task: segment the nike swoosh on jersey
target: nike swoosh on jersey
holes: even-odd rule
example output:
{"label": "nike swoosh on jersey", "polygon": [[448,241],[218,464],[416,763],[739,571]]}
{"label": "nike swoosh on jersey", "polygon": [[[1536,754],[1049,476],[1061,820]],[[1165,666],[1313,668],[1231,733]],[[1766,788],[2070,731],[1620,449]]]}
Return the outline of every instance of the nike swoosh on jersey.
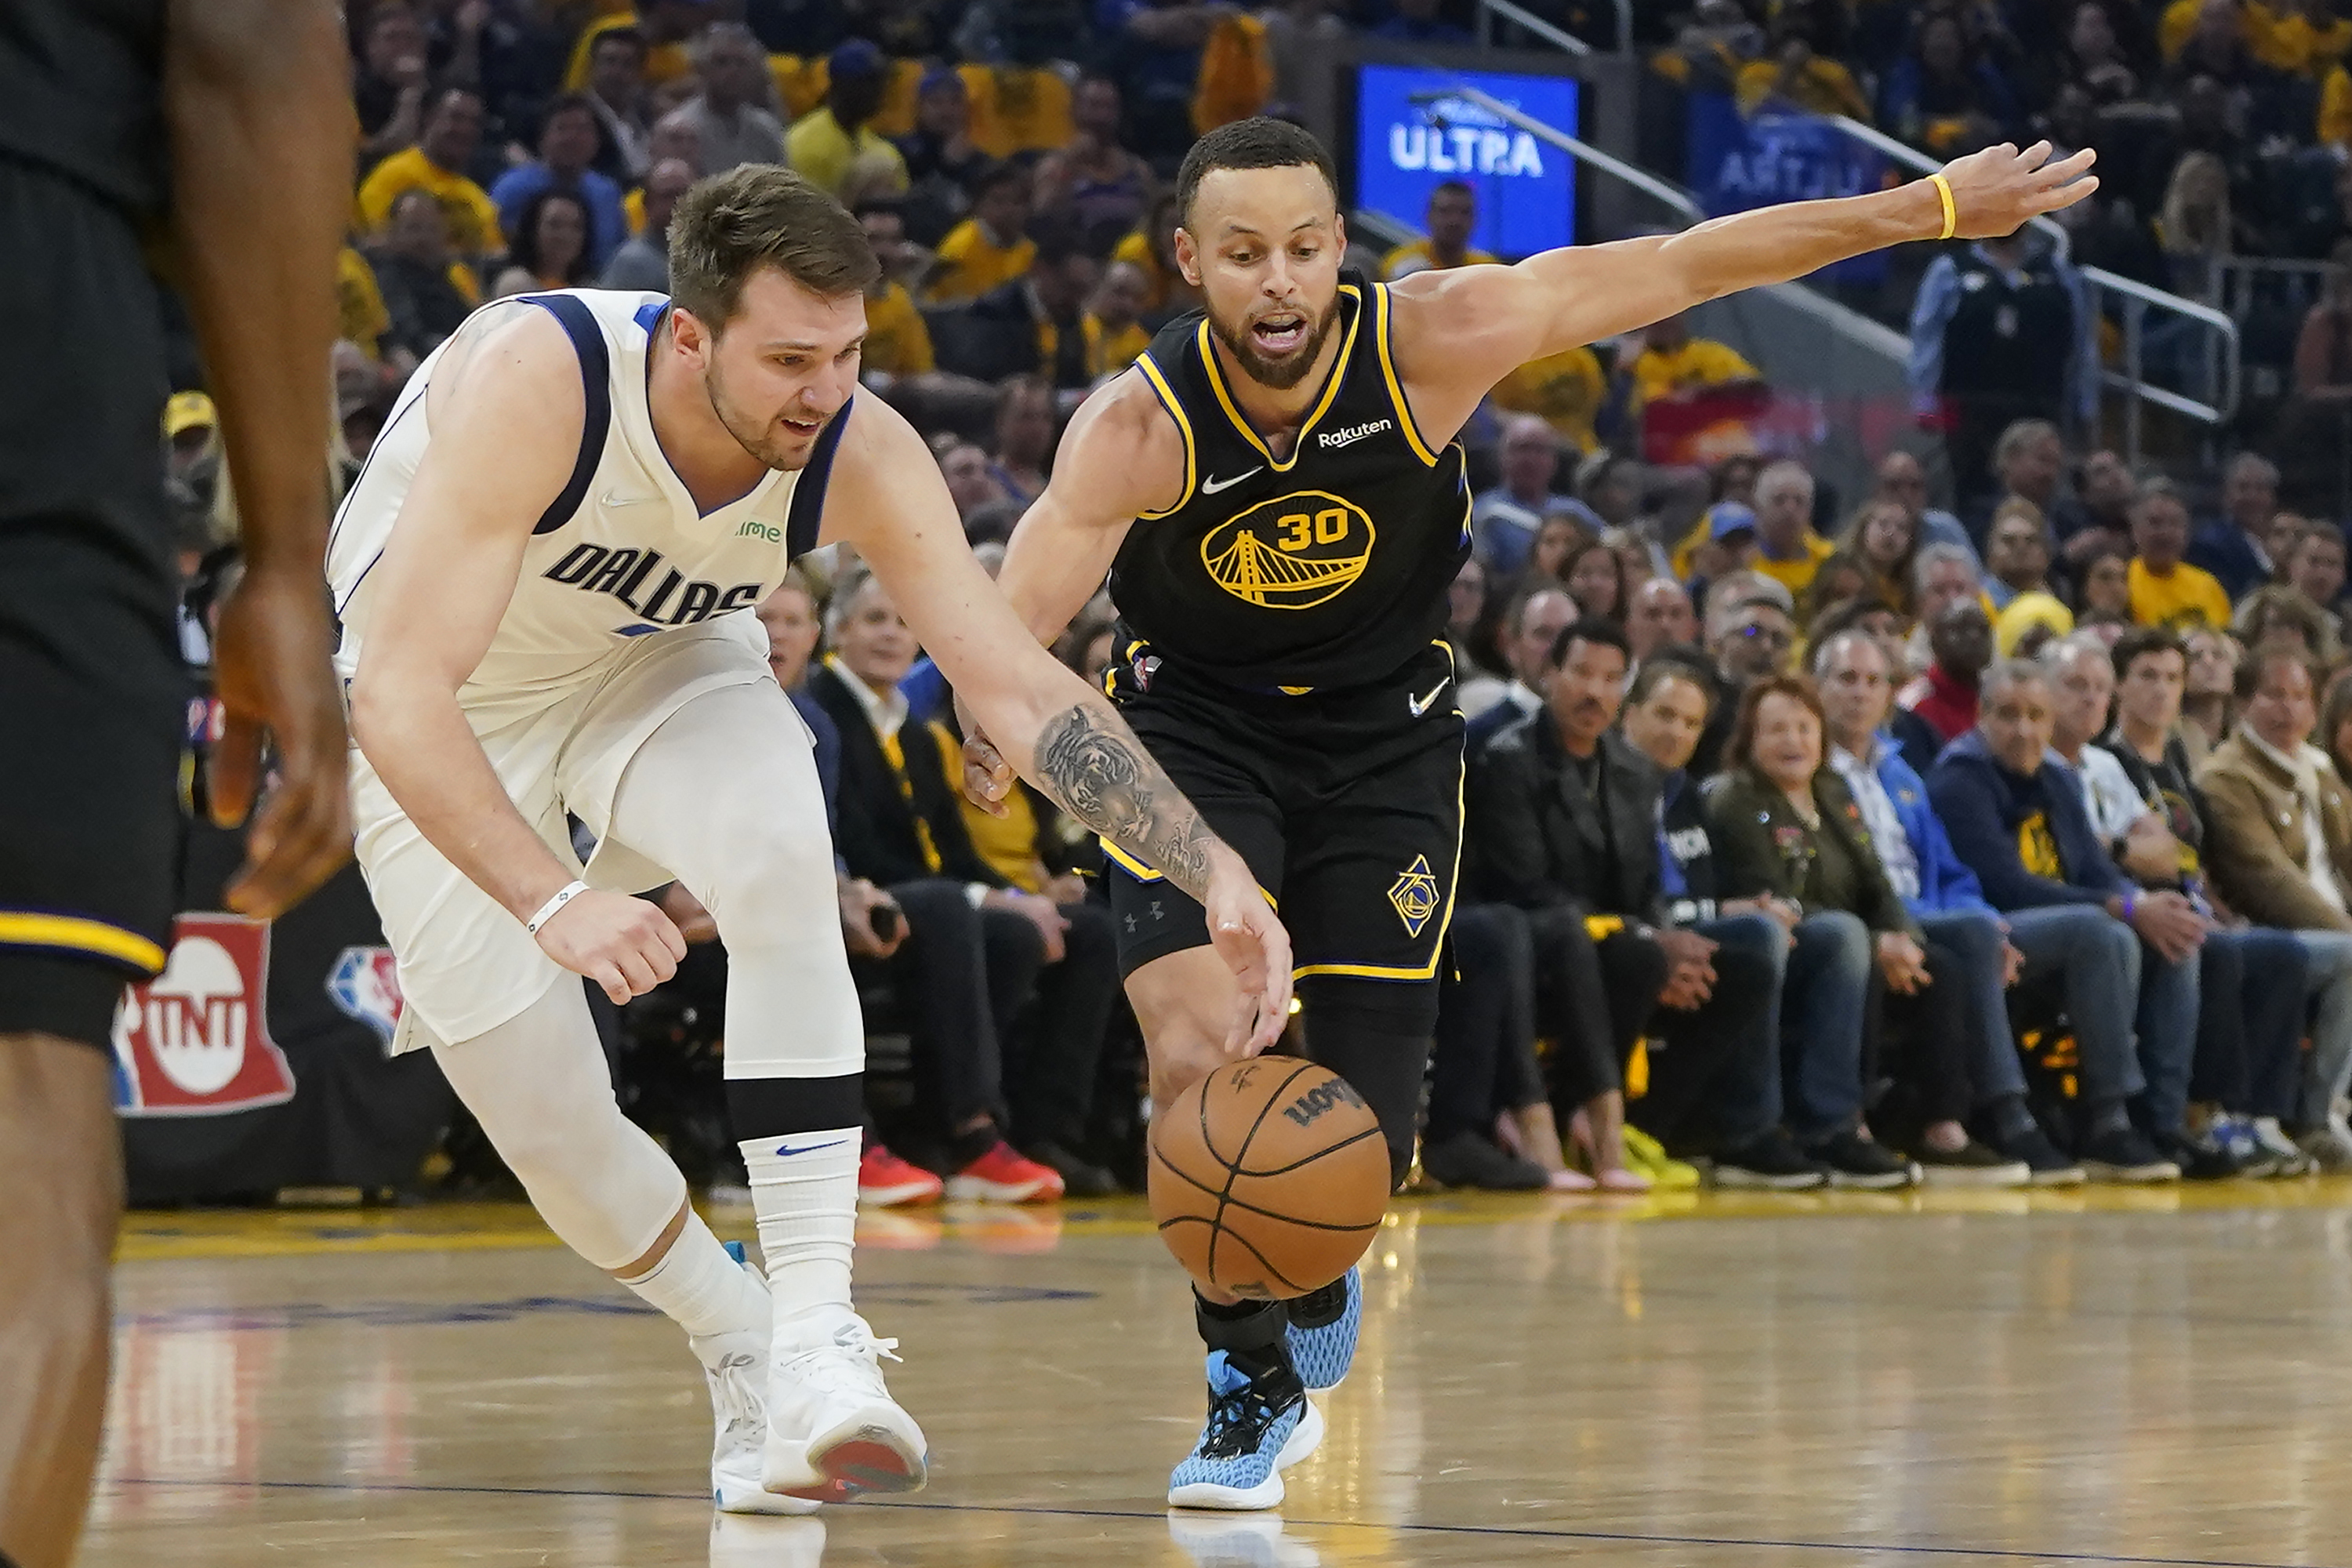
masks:
{"label": "nike swoosh on jersey", "polygon": [[1212,478],[1202,480],[1200,486],[1201,494],[1213,495],[1240,483],[1260,471],[1264,466],[1260,465],[1230,479],[1222,479]]}
{"label": "nike swoosh on jersey", "polygon": [[1408,698],[1408,703],[1411,716],[1417,719],[1425,713],[1453,679],[1449,676],[1442,680],[1424,696],[1419,699]]}
{"label": "nike swoosh on jersey", "polygon": [[661,500],[659,496],[639,495],[625,495],[616,491],[608,491],[601,499],[601,505],[608,509],[617,509],[646,504]]}

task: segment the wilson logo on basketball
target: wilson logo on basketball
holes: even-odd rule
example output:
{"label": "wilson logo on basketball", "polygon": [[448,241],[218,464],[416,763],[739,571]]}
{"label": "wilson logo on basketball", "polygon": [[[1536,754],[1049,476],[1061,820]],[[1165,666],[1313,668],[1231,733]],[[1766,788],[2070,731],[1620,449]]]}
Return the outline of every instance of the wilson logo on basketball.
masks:
{"label": "wilson logo on basketball", "polygon": [[1324,490],[1302,490],[1249,508],[1211,531],[1202,540],[1201,557],[1211,578],[1228,593],[1253,605],[1269,609],[1302,610],[1325,603],[1344,591],[1361,575],[1375,542],[1374,524],[1361,507]]}
{"label": "wilson logo on basketball", "polygon": [[1335,1077],[1307,1090],[1284,1110],[1285,1117],[1301,1129],[1309,1125],[1337,1104],[1362,1107],[1364,1103],[1358,1092],[1343,1079]]}

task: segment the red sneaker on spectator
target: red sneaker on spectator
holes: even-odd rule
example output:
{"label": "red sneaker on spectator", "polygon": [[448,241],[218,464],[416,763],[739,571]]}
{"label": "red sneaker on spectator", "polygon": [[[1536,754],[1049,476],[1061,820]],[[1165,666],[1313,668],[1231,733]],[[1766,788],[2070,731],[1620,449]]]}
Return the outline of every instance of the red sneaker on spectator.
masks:
{"label": "red sneaker on spectator", "polygon": [[1024,1158],[1001,1139],[990,1150],[950,1177],[945,1186],[950,1199],[1013,1204],[1055,1202],[1064,1196],[1064,1179],[1050,1167]]}
{"label": "red sneaker on spectator", "polygon": [[891,1207],[938,1201],[944,1187],[940,1176],[899,1158],[878,1142],[868,1142],[862,1153],[858,1173],[857,1197],[861,1206]]}

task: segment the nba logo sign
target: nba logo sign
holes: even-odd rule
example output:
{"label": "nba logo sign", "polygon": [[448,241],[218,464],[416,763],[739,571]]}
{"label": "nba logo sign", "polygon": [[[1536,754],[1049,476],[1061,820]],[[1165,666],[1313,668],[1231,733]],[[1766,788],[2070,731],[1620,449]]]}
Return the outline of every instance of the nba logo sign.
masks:
{"label": "nba logo sign", "polygon": [[113,1037],[119,1072],[119,1112],[127,1115],[215,1114],[281,1103],[295,1095],[295,1081],[283,1054],[268,1037],[266,1014],[269,927],[232,914],[183,914],[175,920],[173,943],[163,973],[129,991],[117,1012]]}
{"label": "nba logo sign", "polygon": [[403,1001],[397,980],[394,953],[385,947],[352,947],[342,950],[325,984],[328,995],[341,1012],[370,1027],[389,1049],[402,1012]]}

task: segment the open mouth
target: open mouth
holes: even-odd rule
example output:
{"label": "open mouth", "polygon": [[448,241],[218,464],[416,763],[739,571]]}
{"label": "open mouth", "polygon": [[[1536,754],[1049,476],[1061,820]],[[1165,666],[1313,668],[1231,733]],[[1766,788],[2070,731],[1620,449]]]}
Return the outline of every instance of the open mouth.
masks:
{"label": "open mouth", "polygon": [[790,416],[780,416],[780,422],[789,432],[804,438],[813,437],[822,429],[824,422],[821,418],[800,419]]}
{"label": "open mouth", "polygon": [[1260,352],[1270,357],[1279,357],[1294,352],[1303,345],[1307,337],[1307,324],[1303,313],[1276,313],[1260,319],[1250,329],[1251,340]]}

